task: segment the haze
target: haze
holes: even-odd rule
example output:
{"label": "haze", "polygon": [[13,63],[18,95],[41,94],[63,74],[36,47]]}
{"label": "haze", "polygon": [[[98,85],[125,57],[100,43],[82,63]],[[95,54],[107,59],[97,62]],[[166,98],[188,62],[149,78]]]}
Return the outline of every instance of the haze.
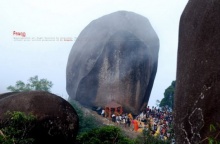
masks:
{"label": "haze", "polygon": [[[61,96],[66,99],[68,98],[66,90],[66,66],[69,53],[76,38],[85,27],[87,25],[93,20],[110,13],[121,10],[131,11],[144,16],[148,18],[157,34],[160,40],[160,44],[158,64],[158,68],[149,103],[150,106],[155,105],[156,100],[162,100],[164,91],[176,77],[177,48],[178,42],[178,29],[180,16],[188,0],[183,0],[179,1],[175,0],[154,0],[140,0],[136,1],[132,0],[93,0],[89,1],[83,0],[54,0],[48,1],[42,0],[34,1],[22,0],[18,1],[14,0],[8,0],[6,1],[1,1],[0,8],[0,25],[0,65],[1,69],[0,74],[0,93],[7,92],[7,86],[14,85],[16,81],[21,80],[25,82],[32,76],[38,75],[41,78],[45,78],[53,82],[54,85],[51,91],[56,94]],[[12,31],[25,33],[25,38],[21,35],[13,33]]]}

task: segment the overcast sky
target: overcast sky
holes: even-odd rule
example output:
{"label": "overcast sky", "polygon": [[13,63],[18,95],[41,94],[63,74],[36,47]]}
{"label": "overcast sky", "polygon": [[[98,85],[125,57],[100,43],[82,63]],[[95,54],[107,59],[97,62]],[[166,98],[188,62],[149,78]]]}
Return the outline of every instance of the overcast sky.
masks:
{"label": "overcast sky", "polygon": [[[178,29],[180,16],[188,0],[50,0],[52,1],[46,0],[1,0],[0,5],[0,69],[0,93],[7,92],[6,88],[10,85],[14,85],[19,79],[27,83],[28,78],[37,75],[41,78],[45,78],[52,81],[54,85],[52,89],[52,92],[61,96],[67,100],[68,97],[66,90],[66,68],[68,56],[72,46],[76,38],[85,27],[93,20],[110,13],[121,10],[131,11],[144,16],[148,18],[157,34],[160,40],[160,44],[158,64],[158,68],[149,103],[150,106],[155,105],[156,100],[162,100],[164,91],[176,77],[177,48],[178,42]],[[26,33],[25,37],[19,36],[17,32],[13,34],[13,31]],[[63,41],[64,39],[71,41]]]}

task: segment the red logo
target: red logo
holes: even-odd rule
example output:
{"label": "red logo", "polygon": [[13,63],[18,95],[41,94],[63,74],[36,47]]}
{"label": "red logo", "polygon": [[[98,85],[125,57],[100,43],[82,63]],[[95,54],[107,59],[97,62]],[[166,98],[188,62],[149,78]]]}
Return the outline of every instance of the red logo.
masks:
{"label": "red logo", "polygon": [[24,32],[19,32],[13,31],[13,35],[16,36],[26,37],[26,33]]}

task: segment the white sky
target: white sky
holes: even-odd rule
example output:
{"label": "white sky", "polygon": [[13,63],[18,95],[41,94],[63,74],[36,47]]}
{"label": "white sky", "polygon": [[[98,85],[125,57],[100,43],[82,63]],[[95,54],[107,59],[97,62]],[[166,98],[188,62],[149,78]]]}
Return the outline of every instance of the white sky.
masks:
{"label": "white sky", "polygon": [[[176,77],[177,48],[178,40],[178,29],[180,16],[188,0],[50,0],[1,0],[0,5],[0,88],[0,93],[7,92],[6,87],[10,85],[14,85],[16,81],[21,80],[25,82],[31,77],[37,75],[41,78],[46,78],[52,81],[54,85],[52,89],[52,92],[61,96],[66,99],[68,96],[66,90],[66,68],[68,56],[75,39],[89,22],[102,16],[119,10],[125,10],[134,12],[142,15],[148,18],[157,34],[160,40],[160,45],[157,74],[155,80],[149,103],[150,106],[154,106],[157,99],[162,100],[164,91]],[[31,39],[37,37],[44,38],[55,37],[59,39],[63,37],[70,37],[74,41],[34,41]],[[30,37],[30,41],[15,41],[13,37],[21,38],[23,37],[13,35],[13,31],[26,33],[26,38]]]}

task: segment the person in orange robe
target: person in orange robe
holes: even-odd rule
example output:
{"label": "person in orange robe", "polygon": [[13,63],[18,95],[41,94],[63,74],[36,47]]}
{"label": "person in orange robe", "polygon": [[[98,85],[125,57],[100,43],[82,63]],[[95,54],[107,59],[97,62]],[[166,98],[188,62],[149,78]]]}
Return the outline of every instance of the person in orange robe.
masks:
{"label": "person in orange robe", "polygon": [[138,126],[138,122],[135,118],[134,123],[134,131],[136,131],[137,132],[139,127]]}

